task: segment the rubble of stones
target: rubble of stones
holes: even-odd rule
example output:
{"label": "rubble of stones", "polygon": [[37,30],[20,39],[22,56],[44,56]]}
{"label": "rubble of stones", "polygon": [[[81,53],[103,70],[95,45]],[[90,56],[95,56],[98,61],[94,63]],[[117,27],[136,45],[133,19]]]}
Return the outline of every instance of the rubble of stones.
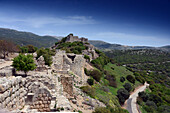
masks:
{"label": "rubble of stones", "polygon": [[[56,54],[52,57],[53,61],[51,67],[45,65],[44,59],[41,55],[35,62],[38,68],[36,70],[29,72],[27,77],[17,76],[15,75],[22,75],[22,72],[15,72],[12,66],[7,66],[0,69],[0,109],[4,109],[9,111],[18,113],[22,112],[26,113],[41,112],[49,112],[51,111],[56,112],[59,108],[65,111],[82,110],[84,111],[89,110],[93,110],[97,107],[106,107],[103,103],[95,99],[89,97],[81,91],[78,87],[88,84],[86,82],[88,78],[84,72],[84,68],[87,64],[86,60],[84,59],[84,55],[79,55],[71,53],[67,53],[61,50],[56,50]],[[88,42],[88,39],[75,37],[76,36],[69,35],[68,41],[75,41],[80,40],[78,41]],[[94,46],[90,45],[89,50],[83,52],[88,55],[93,51],[95,52]],[[0,64],[6,63],[4,60],[0,60]],[[91,58],[99,56],[95,53]],[[36,53],[34,53],[33,57],[36,57]],[[78,100],[82,98],[82,101]]]}

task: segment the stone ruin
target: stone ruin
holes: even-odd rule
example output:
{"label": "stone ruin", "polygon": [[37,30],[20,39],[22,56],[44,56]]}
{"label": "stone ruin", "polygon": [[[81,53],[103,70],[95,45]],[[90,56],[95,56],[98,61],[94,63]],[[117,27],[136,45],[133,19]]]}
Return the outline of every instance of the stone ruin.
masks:
{"label": "stone ruin", "polygon": [[56,79],[48,75],[41,75],[40,73],[38,74],[33,75],[35,76],[30,76],[26,78],[18,77],[12,77],[8,78],[4,77],[0,79],[0,108],[3,108],[14,111],[19,109],[23,109],[25,106],[29,106],[26,112],[32,111],[33,110],[43,112],[50,111],[55,108],[54,107],[56,103],[56,81],[55,81]]}
{"label": "stone ruin", "polygon": [[73,34],[69,34],[66,39],[66,42],[71,42],[80,41],[84,43],[88,42],[88,39],[83,37],[81,38],[80,38],[77,36],[73,36]]}
{"label": "stone ruin", "polygon": [[81,78],[81,80],[84,84],[85,80],[84,82],[85,78],[84,69],[85,64],[85,60],[83,55],[79,55],[71,53],[66,53],[65,51],[57,50],[56,54],[57,55],[53,56],[53,62],[52,66],[51,66],[53,70],[55,70],[56,73],[63,74],[69,74],[70,70],[72,72]]}
{"label": "stone ruin", "polygon": [[[64,110],[72,111],[73,109],[71,103],[77,105],[77,107],[84,106],[84,105],[91,106],[90,109],[94,109],[95,105],[100,106],[106,106],[99,101],[90,98],[86,99],[86,96],[80,98],[85,98],[83,102],[79,104],[75,101],[78,101],[77,95],[86,95],[74,86],[81,86],[85,84],[88,78],[84,73],[84,69],[87,64],[86,60],[84,58],[85,54],[90,56],[90,60],[98,57],[98,54],[96,54],[94,46],[85,43],[89,40],[85,38],[79,38],[70,34],[67,38],[66,42],[82,41],[87,47],[88,45],[88,50],[82,51],[83,55],[79,55],[72,53],[67,53],[61,50],[56,50],[56,54],[52,57],[53,61],[51,67],[46,66],[44,60],[43,56],[42,56],[35,60],[37,67],[36,71],[31,71],[30,75],[25,78],[19,77],[14,77],[14,72],[12,67],[8,66],[1,69],[0,70],[0,110],[1,108],[16,112],[18,111],[21,112],[21,108],[25,112],[46,112],[53,111],[57,108],[64,108]],[[91,100],[88,103],[87,100]]]}
{"label": "stone ruin", "polygon": [[67,76],[68,77],[64,76],[61,76],[61,83],[63,86],[63,91],[67,93],[67,95],[68,93],[70,97],[73,97],[73,92],[74,94],[73,89],[73,77]]}
{"label": "stone ruin", "polygon": [[43,88],[39,88],[41,89],[38,89],[33,97],[32,101],[33,101],[31,104],[30,108],[33,109],[38,109],[39,112],[45,112],[43,111],[47,112],[50,112],[51,111],[50,106],[52,98],[51,94],[50,93],[47,89]]}

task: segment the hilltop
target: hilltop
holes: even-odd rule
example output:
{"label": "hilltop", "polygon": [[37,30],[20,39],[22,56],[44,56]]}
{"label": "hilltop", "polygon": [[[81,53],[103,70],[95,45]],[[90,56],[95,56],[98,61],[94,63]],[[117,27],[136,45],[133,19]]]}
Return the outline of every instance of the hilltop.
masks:
{"label": "hilltop", "polygon": [[52,36],[41,36],[34,34],[30,32],[17,31],[17,30],[10,29],[0,28],[0,40],[8,40],[14,42],[14,43],[22,46],[29,45],[33,45],[39,48],[44,47],[49,47],[53,45],[55,43],[53,42],[57,42],[59,40]]}

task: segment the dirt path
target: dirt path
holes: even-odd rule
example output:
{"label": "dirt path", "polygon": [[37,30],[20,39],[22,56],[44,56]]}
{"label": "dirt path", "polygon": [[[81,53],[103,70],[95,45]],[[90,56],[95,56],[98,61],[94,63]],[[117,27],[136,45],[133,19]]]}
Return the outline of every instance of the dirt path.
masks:
{"label": "dirt path", "polygon": [[145,84],[139,87],[131,94],[129,98],[125,103],[124,107],[122,107],[126,109],[130,112],[128,113],[139,113],[138,108],[137,110],[137,105],[136,101],[138,96],[138,93],[144,91],[145,90],[148,85],[149,87],[149,84],[145,83]]}
{"label": "dirt path", "polygon": [[4,67],[11,66],[13,61],[6,61],[0,64],[0,69]]}

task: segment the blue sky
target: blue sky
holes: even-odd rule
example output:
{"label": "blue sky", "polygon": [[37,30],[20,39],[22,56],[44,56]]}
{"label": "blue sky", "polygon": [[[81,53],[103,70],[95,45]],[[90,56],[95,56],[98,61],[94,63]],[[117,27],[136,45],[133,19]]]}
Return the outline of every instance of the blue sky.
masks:
{"label": "blue sky", "polygon": [[92,40],[101,40],[112,43],[116,43],[126,45],[132,45],[157,46],[170,45],[170,0],[0,0],[0,27],[5,28],[9,28],[18,30],[31,32],[42,35],[65,36],[72,33],[81,37],[86,37]]}

